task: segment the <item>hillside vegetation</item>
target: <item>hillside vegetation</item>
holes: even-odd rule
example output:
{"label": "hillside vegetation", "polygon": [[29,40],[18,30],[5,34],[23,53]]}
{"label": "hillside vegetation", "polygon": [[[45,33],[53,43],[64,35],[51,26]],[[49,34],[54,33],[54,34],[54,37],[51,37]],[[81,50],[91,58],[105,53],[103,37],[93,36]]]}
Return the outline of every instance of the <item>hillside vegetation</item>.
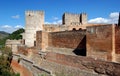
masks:
{"label": "hillside vegetation", "polygon": [[0,76],[20,76],[20,74],[18,72],[17,74],[15,73],[10,65],[12,60],[12,53],[11,49],[6,47],[7,48],[0,48]]}
{"label": "hillside vegetation", "polygon": [[2,39],[9,36],[9,33],[3,32],[5,31],[0,31],[0,39]]}
{"label": "hillside vegetation", "polygon": [[[22,37],[21,33],[25,32],[24,31],[24,29],[22,28],[20,29],[19,29],[10,34],[9,33],[7,37],[6,33],[2,33],[2,37],[0,39],[0,47],[3,47],[4,46],[7,39],[11,39],[12,40],[17,39],[15,40],[22,39]],[[5,35],[5,36],[4,37],[4,35]]]}

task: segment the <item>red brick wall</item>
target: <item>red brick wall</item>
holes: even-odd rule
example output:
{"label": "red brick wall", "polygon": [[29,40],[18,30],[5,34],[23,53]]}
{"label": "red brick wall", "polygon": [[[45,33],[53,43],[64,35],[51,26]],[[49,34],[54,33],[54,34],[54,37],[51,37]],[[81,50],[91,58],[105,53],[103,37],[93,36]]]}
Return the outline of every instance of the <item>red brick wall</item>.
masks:
{"label": "red brick wall", "polygon": [[68,48],[75,49],[75,51],[73,52],[78,53],[78,51],[87,49],[86,48],[86,35],[85,37],[86,31],[80,30],[76,30],[78,31],[71,31],[57,32],[49,33],[48,38],[48,46],[51,47],[64,48]]}
{"label": "red brick wall", "polygon": [[120,27],[116,26],[115,33],[115,51],[116,49],[115,53],[117,54],[120,54]]}
{"label": "red brick wall", "polygon": [[40,49],[42,48],[42,31],[37,31],[36,34],[36,46],[39,50]]}
{"label": "red brick wall", "polygon": [[111,54],[112,50],[112,25],[104,25],[100,26],[95,26],[87,27],[87,36],[86,34],[87,42],[87,56],[90,56],[91,57],[100,59],[105,60],[111,60],[112,58]]}
{"label": "red brick wall", "polygon": [[64,48],[77,48],[75,47],[81,48],[85,48],[84,44],[85,46],[85,42],[82,43],[83,38],[84,40],[85,35],[85,31],[63,31],[65,32],[60,32],[50,33],[49,36],[49,41],[48,45],[50,46]]}

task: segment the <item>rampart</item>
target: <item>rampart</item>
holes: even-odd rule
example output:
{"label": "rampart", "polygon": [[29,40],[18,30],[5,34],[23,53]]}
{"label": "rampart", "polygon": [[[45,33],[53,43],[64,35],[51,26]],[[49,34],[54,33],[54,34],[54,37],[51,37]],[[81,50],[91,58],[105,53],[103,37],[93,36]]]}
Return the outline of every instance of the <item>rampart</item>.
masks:
{"label": "rampart", "polygon": [[[38,53],[33,53],[32,56],[29,57],[28,55],[13,55],[14,60],[15,59],[14,57],[16,56],[21,59],[19,63],[21,65],[25,67],[31,72],[35,75],[37,75],[41,73],[45,73],[49,75],[54,75],[58,76],[62,74],[63,75],[80,76],[104,76],[102,75],[107,76],[119,76],[120,72],[120,65],[116,63],[102,61],[100,60],[95,60],[91,58],[79,56],[75,56],[62,54],[51,52],[43,52],[45,53],[40,52]],[[33,51],[34,51],[34,49],[30,49]]]}
{"label": "rampart", "polygon": [[86,43],[87,49],[87,56],[90,57],[98,59],[102,59],[103,60],[117,62],[119,63],[120,61],[119,62],[120,58],[119,60],[120,56],[120,51],[119,53],[120,49],[119,51],[120,42],[119,41],[120,37],[119,35],[120,31],[120,27],[115,25],[103,25],[101,26],[93,26],[87,27],[87,32],[86,36],[87,40],[86,38],[87,45]]}
{"label": "rampart", "polygon": [[37,34],[36,41],[37,39],[36,43],[37,41],[37,46],[35,46],[39,49],[41,49],[47,51],[52,51],[66,54],[77,55],[84,55],[85,57],[86,53],[86,38],[85,34],[86,36],[86,31],[84,30],[75,30],[71,31],[57,32],[46,33],[48,32],[46,32],[38,31]]}
{"label": "rampart", "polygon": [[120,62],[120,34],[119,36],[120,32],[120,27],[118,26],[114,27],[116,28],[115,31],[115,49],[116,57],[116,61]]}
{"label": "rampart", "polygon": [[58,32],[49,33],[48,36],[48,48],[46,48],[52,51],[54,51],[53,47],[54,48],[55,48],[56,51],[57,49],[59,50],[55,52],[58,52],[71,54],[82,55],[86,55],[86,38],[85,34],[86,36],[86,31],[84,30],[78,30],[74,31],[70,31]]}
{"label": "rampart", "polygon": [[98,59],[102,58],[104,60],[110,60],[111,61],[112,60],[112,56],[111,56],[113,48],[112,49],[113,44],[112,39],[113,34],[112,33],[112,25],[105,25],[103,26],[97,26],[87,27],[87,32],[86,36],[87,40],[86,38],[87,44],[87,56],[89,56],[95,58],[100,58]]}

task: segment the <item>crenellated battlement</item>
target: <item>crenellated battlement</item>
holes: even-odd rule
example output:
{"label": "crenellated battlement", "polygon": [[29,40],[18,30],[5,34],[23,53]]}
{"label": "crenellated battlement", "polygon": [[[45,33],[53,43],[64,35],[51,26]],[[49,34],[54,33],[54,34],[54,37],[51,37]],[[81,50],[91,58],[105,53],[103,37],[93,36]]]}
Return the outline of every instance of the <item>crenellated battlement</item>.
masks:
{"label": "crenellated battlement", "polygon": [[65,25],[72,24],[76,24],[74,25],[78,24],[81,25],[82,24],[86,24],[87,22],[87,14],[85,13],[78,14],[70,13],[64,13],[62,19],[62,24],[67,24]]}
{"label": "crenellated battlement", "polygon": [[40,14],[44,14],[44,11],[39,10],[35,11],[33,10],[29,10],[24,12],[26,13],[24,14],[34,14],[39,13]]}

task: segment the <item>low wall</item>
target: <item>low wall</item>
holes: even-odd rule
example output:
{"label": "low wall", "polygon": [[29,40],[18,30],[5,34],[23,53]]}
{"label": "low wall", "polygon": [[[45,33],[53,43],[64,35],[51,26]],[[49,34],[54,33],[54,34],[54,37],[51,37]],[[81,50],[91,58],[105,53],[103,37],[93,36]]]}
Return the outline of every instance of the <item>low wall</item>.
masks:
{"label": "low wall", "polygon": [[22,45],[24,42],[24,40],[19,39],[21,40],[8,40],[10,39],[6,40],[5,46],[6,44],[6,46],[11,48],[13,53],[16,53],[18,49],[18,45]]}

